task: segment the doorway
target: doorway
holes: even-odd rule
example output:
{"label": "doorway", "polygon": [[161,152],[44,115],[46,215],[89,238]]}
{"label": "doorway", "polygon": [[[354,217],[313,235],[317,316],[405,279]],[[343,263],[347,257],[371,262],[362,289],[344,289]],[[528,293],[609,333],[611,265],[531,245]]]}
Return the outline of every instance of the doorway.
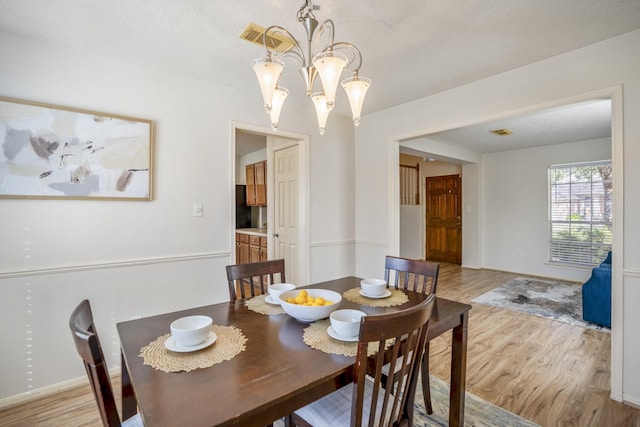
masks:
{"label": "doorway", "polygon": [[[463,266],[474,268],[482,268],[486,263],[486,255],[484,245],[486,234],[493,235],[486,225],[488,213],[482,211],[491,205],[491,200],[487,202],[486,185],[487,176],[494,180],[492,189],[496,187],[496,181],[510,183],[492,173],[491,167],[496,164],[486,164],[481,153],[473,152],[469,148],[480,141],[467,139],[468,146],[450,146],[444,141],[438,139],[436,134],[449,131],[438,129],[398,141],[398,145],[390,153],[389,157],[392,182],[398,182],[395,178],[398,172],[397,156],[401,148],[409,147],[416,155],[448,159],[463,165],[463,185],[465,193],[464,209],[465,225],[463,232]],[[623,179],[622,90],[621,86],[617,86],[560,100],[556,100],[519,110],[516,116],[504,115],[505,118],[525,119],[528,115],[555,111],[570,105],[602,100],[610,100],[610,111],[607,119],[609,126],[610,149],[608,154],[612,160],[614,188],[613,239],[613,251],[620,255],[612,267],[612,319],[611,342],[611,398],[622,402],[622,376],[623,358],[622,337],[623,299],[622,295],[623,283],[622,263],[624,244],[624,235],[622,231]],[[399,215],[392,211],[391,242],[391,250],[396,252],[399,245]],[[468,127],[483,126],[488,131],[489,122],[478,120],[467,126],[450,130],[465,132]],[[399,203],[398,191],[393,184],[389,202],[396,207]],[[583,122],[581,128],[585,131],[595,124],[594,120]],[[532,129],[541,131],[558,130],[558,128],[533,126]],[[510,173],[516,175],[521,172],[516,166]],[[521,253],[515,253],[518,257],[523,258]],[[570,152],[581,152],[577,148]],[[581,137],[578,142],[589,138]],[[513,166],[517,164],[510,161],[509,165]],[[497,121],[492,116],[492,122]]]}
{"label": "doorway", "polygon": [[[308,137],[280,130],[276,134],[270,129],[252,125],[232,123],[232,167],[231,216],[230,239],[232,247],[236,248],[236,216],[237,206],[236,183],[241,182],[245,176],[245,164],[256,162],[264,162],[266,169],[265,177],[266,187],[266,204],[253,212],[254,222],[267,239],[266,259],[284,258],[287,281],[300,285],[308,283],[309,279],[308,188]],[[287,254],[277,248],[283,240],[276,228],[275,219],[281,214],[275,206],[281,202],[275,197],[276,175],[274,171],[276,167],[276,154],[287,147],[290,153],[295,152],[296,172],[295,188],[291,189],[288,194],[294,193],[295,197],[289,204],[288,214],[293,215],[287,218],[295,227],[296,233],[287,235],[290,250]],[[230,251],[231,263],[238,263],[236,251]]]}

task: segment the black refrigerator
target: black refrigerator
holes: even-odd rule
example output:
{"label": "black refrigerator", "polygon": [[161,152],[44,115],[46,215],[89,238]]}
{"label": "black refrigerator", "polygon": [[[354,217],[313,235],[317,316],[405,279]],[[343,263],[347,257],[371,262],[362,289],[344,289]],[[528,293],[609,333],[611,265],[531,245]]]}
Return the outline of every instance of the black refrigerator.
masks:
{"label": "black refrigerator", "polygon": [[236,229],[247,228],[251,228],[251,207],[246,204],[246,185],[236,185]]}

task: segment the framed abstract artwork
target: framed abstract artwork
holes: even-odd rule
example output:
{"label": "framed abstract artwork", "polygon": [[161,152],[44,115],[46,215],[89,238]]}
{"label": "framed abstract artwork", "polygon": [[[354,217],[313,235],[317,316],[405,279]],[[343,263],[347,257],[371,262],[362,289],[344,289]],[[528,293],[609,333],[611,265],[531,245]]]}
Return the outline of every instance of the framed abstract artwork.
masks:
{"label": "framed abstract artwork", "polygon": [[154,150],[153,121],[0,97],[0,198],[136,200],[152,200],[153,154]]}

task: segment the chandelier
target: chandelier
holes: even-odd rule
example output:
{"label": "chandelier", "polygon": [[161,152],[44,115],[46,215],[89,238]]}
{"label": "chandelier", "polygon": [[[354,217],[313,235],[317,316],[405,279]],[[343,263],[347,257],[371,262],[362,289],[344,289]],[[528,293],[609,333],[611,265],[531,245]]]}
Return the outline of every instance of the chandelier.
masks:
{"label": "chandelier", "polygon": [[[362,64],[362,55],[356,46],[347,42],[334,42],[334,24],[330,19],[326,20],[319,26],[313,12],[314,7],[309,0],[306,0],[297,13],[297,18],[306,30],[308,56],[306,56],[300,44],[290,32],[282,27],[273,25],[267,28],[262,36],[262,43],[266,51],[266,56],[252,61],[251,65],[258,79],[266,111],[270,115],[271,127],[276,131],[281,110],[289,91],[285,88],[279,85],[279,79],[284,67],[283,57],[293,57],[301,64],[300,72],[306,84],[307,95],[313,102],[317,116],[320,134],[324,134],[327,117],[335,104],[337,88],[342,72],[345,68],[353,74],[342,81],[342,86],[347,93],[355,126],[359,125],[362,106],[366,92],[371,83],[370,79],[359,76],[359,70]],[[279,50],[274,42],[283,35],[291,41],[291,48],[284,51]],[[314,92],[314,83],[318,74],[321,82],[321,90]],[[320,40],[326,41],[319,51]]]}

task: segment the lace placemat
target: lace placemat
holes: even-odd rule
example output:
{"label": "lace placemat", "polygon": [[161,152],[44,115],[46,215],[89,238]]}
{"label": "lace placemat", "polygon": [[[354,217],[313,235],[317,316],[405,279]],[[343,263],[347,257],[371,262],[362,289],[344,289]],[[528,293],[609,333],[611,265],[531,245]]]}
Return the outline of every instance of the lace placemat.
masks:
{"label": "lace placemat", "polygon": [[[354,358],[357,354],[357,348],[358,342],[347,342],[335,339],[328,335],[327,329],[330,325],[330,320],[326,319],[311,323],[303,332],[303,341],[312,348],[320,350],[326,353],[342,355]],[[371,356],[375,354],[377,350],[377,343],[373,342],[368,345],[368,355]]]}
{"label": "lace placemat", "polygon": [[139,356],[144,359],[144,364],[165,372],[179,372],[183,371],[188,372],[200,368],[206,368],[226,360],[230,360],[245,349],[246,338],[239,328],[232,326],[222,326],[213,324],[212,330],[217,336],[216,342],[204,349],[192,352],[184,353],[172,352],[165,347],[165,342],[171,335],[170,333],[159,337],[145,346],[141,348]]}
{"label": "lace placemat", "polygon": [[265,299],[268,294],[262,294],[246,300],[245,303],[249,310],[256,312],[260,314],[269,315],[286,314],[280,305],[276,305],[267,303]]}
{"label": "lace placemat", "polygon": [[346,291],[343,295],[344,298],[352,302],[363,305],[374,307],[388,307],[401,305],[409,301],[408,296],[400,290],[392,288],[387,288],[391,293],[390,297],[382,298],[369,298],[365,297],[360,294],[361,287],[357,287]]}

